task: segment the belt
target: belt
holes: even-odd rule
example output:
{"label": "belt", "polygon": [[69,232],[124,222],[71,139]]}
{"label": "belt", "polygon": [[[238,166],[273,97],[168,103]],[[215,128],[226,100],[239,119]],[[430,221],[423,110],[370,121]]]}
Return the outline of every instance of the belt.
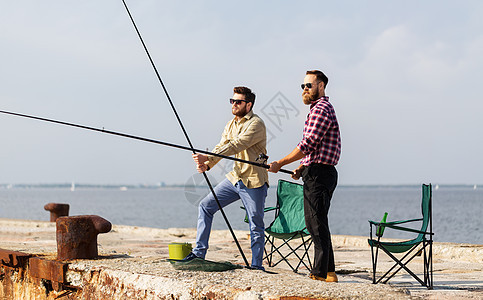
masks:
{"label": "belt", "polygon": [[332,168],[336,166],[332,165],[329,165],[321,163],[312,163],[307,167],[311,167],[326,168]]}

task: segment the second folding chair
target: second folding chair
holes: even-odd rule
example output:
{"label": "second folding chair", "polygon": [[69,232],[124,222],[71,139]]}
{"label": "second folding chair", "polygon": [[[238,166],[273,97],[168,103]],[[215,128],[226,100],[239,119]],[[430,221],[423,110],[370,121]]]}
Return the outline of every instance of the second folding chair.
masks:
{"label": "second folding chair", "polygon": [[[421,204],[422,218],[400,221],[395,221],[389,222],[385,221],[379,222],[369,221],[370,225],[370,238],[368,241],[371,247],[373,271],[373,283],[378,283],[382,281],[386,283],[397,273],[402,269],[406,271],[422,285],[429,289],[433,289],[433,271],[432,248],[433,241],[432,220],[432,194],[431,185],[422,185],[422,200]],[[410,240],[393,242],[385,241],[380,241],[385,228],[395,230],[404,231],[416,234],[416,237]],[[376,277],[376,271],[379,249],[380,249],[392,259],[394,263],[392,267],[378,279]],[[423,270],[422,279],[413,271],[409,268],[408,264],[416,257],[423,253]],[[401,226],[401,224],[411,223],[416,221],[421,222],[421,229],[419,230]],[[375,234],[377,238],[373,238],[373,227],[377,228]],[[396,257],[395,253],[405,254],[400,258]]]}

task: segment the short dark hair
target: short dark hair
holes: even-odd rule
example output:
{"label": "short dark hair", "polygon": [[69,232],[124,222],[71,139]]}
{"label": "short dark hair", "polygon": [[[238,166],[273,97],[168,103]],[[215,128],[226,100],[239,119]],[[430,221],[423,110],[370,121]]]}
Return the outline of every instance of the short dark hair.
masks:
{"label": "short dark hair", "polygon": [[328,78],[322,71],[318,70],[310,70],[306,72],[306,75],[316,75],[316,78],[321,81],[324,82],[324,87],[327,87],[328,82]]}
{"label": "short dark hair", "polygon": [[255,95],[251,90],[250,88],[242,86],[237,86],[239,87],[234,87],[233,91],[235,92],[233,93],[245,95],[245,100],[251,102],[252,104],[252,108],[253,108],[255,101],[256,96]]}

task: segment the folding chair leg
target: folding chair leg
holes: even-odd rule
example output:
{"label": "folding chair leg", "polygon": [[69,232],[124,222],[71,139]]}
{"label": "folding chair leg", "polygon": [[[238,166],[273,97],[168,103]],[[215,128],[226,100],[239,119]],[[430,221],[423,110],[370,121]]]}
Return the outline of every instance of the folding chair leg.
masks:
{"label": "folding chair leg", "polygon": [[289,240],[284,240],[284,241],[281,245],[277,247],[275,245],[275,247],[274,251],[278,253],[281,258],[280,260],[272,264],[275,266],[279,264],[280,262],[284,261],[289,265],[293,272],[296,272],[296,270],[290,263],[287,258],[288,255],[283,255],[280,251],[279,249],[286,245],[293,251],[293,250],[288,243],[291,239],[287,239]]}
{"label": "folding chair leg", "polygon": [[[415,279],[422,285],[425,286],[427,285],[413,272],[406,266],[418,253],[418,251],[410,258],[404,263],[403,264],[403,260],[418,246],[414,246],[401,260],[399,260],[391,253],[385,249],[383,247],[382,249],[385,253],[393,259],[396,263],[390,270],[379,279],[379,281],[383,279],[383,278],[397,266],[399,265],[399,267],[393,274],[386,278],[387,279],[383,282],[386,283],[397,273],[403,268]],[[424,244],[422,250],[426,251],[425,250]]]}
{"label": "folding chair leg", "polygon": [[[302,257],[301,261],[302,263],[305,256],[306,254],[307,258],[310,267],[310,271],[313,267],[310,258],[310,256],[309,251],[313,243],[313,241],[312,237],[308,237],[310,238],[306,241],[303,239],[303,235],[302,237],[302,241],[305,249],[304,255]],[[310,242],[309,243],[308,247],[304,246],[306,245],[306,242]],[[306,263],[303,263],[308,270],[309,268],[304,264]]]}
{"label": "folding chair leg", "polygon": [[[264,252],[265,250],[265,258],[263,259],[266,259],[269,267],[272,267],[273,254],[274,244],[274,237],[266,236],[265,241]],[[266,248],[266,244],[269,243],[270,245],[270,253],[267,253]]]}
{"label": "folding chair leg", "polygon": [[[373,284],[376,284],[376,278],[377,262],[379,246],[380,237],[378,237],[376,251],[375,256],[374,253],[374,246],[371,245],[372,266],[373,268]],[[372,238],[372,229],[371,231],[371,240]]]}
{"label": "folding chair leg", "polygon": [[[284,240],[282,244],[277,247],[274,242],[274,238],[270,239],[267,239],[267,242],[270,243],[270,252],[263,258],[269,260],[269,266],[273,267],[277,265],[283,261],[291,268],[293,272],[297,272],[302,263],[306,268],[310,270],[312,269],[312,265],[310,260],[309,251],[313,241],[311,237],[307,240],[303,239],[303,235],[299,236],[302,238],[302,243],[294,248],[288,243],[297,238],[298,234],[295,234],[288,239]],[[288,257],[292,254],[295,255],[299,261],[295,267],[288,261]],[[286,255],[280,252],[281,247],[286,247],[291,251]],[[276,252],[280,256],[280,260],[273,262],[273,254]],[[305,252],[301,257],[297,252],[303,245]],[[309,266],[305,263],[304,259],[307,255],[309,262]],[[307,242],[310,242],[307,248]]]}
{"label": "folding chair leg", "polygon": [[286,258],[291,254],[293,253],[297,258],[299,261],[296,268],[293,269],[294,272],[297,272],[301,262],[308,270],[309,268],[303,260],[303,259],[308,252],[306,251],[305,251],[303,256],[301,257],[298,255],[296,251],[300,249],[303,245],[305,249],[306,249],[305,245],[304,240],[303,240],[302,244],[298,245],[295,249],[290,246],[289,241],[290,241],[296,237],[294,235],[293,237],[286,241],[286,245],[291,251],[290,253],[283,257]]}
{"label": "folding chair leg", "polygon": [[[398,263],[399,260],[393,255],[385,249],[382,249],[395,263],[389,270],[376,281],[376,283],[380,283],[384,278],[386,280],[382,283],[386,284],[393,276],[399,272],[402,268]],[[402,257],[401,261],[405,259],[412,251],[411,249],[404,257]],[[398,266],[400,267],[390,275],[391,276],[385,277],[388,275]]]}
{"label": "folding chair leg", "polygon": [[[295,270],[293,267],[286,258],[279,250],[281,247],[285,245],[288,241],[283,241],[285,242],[281,245],[277,247],[274,244],[274,240],[271,241],[269,240],[270,243],[272,248],[273,249],[269,255],[270,257],[270,261],[271,265],[269,266],[273,267],[277,265],[282,261],[284,261],[289,265],[291,269],[295,272]],[[273,253],[276,252],[280,255],[280,256],[282,259],[275,263],[274,264],[272,260],[273,258]]]}
{"label": "folding chair leg", "polygon": [[304,243],[301,244],[295,248],[295,249],[290,246],[289,241],[295,238],[295,236],[294,236],[289,240],[287,241],[286,245],[291,251],[290,253],[285,256],[286,257],[293,253],[297,258],[299,261],[299,262],[294,270],[294,272],[297,272],[299,267],[300,263],[302,263],[307,267],[305,263],[303,261],[303,257],[305,256],[305,252],[302,258],[298,255],[296,251],[302,247],[303,246],[305,246]]}
{"label": "folding chair leg", "polygon": [[[432,252],[428,256],[426,252],[426,247],[432,248],[430,243],[423,243],[423,247],[418,251],[413,252],[417,247],[417,245],[407,252],[401,259],[397,259],[393,254],[388,251],[383,247],[381,249],[392,259],[396,262],[387,272],[378,279],[376,279],[376,271],[379,246],[380,245],[376,246],[376,252],[374,256],[374,247],[371,246],[372,261],[373,267],[373,283],[375,284],[380,282],[384,279],[383,283],[386,283],[395,275],[402,269],[403,269],[407,272],[422,285],[432,289]],[[419,251],[424,251],[424,256],[423,261],[424,265],[424,269],[423,273],[424,281],[422,280],[413,272],[406,266],[413,258],[417,256]],[[411,257],[406,260],[407,257],[414,252],[414,253]],[[394,269],[399,266],[391,275],[389,275]],[[428,271],[431,267],[431,272]]]}
{"label": "folding chair leg", "polygon": [[432,257],[432,244],[431,240],[430,242],[424,242],[423,244],[425,248],[427,244],[429,249],[427,254],[425,250],[424,252],[424,259],[423,257],[424,263],[424,280],[425,286],[429,289],[433,289],[433,276]]}
{"label": "folding chair leg", "polygon": [[[304,253],[301,258],[295,253],[295,251],[299,249],[301,247],[300,246],[295,249],[294,254],[296,255],[299,260],[299,262],[296,267],[295,270],[296,273],[301,264],[302,264],[309,270],[313,269],[312,268],[312,264],[311,264],[309,251],[313,241],[311,237],[310,236],[308,240],[304,240],[302,233],[301,235],[300,233],[302,241],[302,245],[304,246]],[[303,261],[305,257],[307,257],[309,264],[310,268],[308,267],[304,261]],[[307,248],[306,243],[309,242],[309,246]]]}

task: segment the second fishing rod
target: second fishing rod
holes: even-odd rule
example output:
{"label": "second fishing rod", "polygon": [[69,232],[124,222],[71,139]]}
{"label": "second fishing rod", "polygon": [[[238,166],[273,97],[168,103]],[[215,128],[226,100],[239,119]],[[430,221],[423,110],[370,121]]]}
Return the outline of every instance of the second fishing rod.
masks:
{"label": "second fishing rod", "polygon": [[[149,60],[153,69],[169,103],[181,129],[188,143],[193,154],[196,154],[196,150],[193,146],[189,137],[180,118],[176,109],[171,99],[164,83],[151,56],[138,28],[130,11],[127,5],[125,0],[122,0],[124,6],[134,28]],[[210,181],[208,177],[204,171],[203,176],[218,206],[220,212],[224,219],[226,224],[243,259],[247,267],[249,267],[248,261],[240,245],[224,211],[221,205]]]}

